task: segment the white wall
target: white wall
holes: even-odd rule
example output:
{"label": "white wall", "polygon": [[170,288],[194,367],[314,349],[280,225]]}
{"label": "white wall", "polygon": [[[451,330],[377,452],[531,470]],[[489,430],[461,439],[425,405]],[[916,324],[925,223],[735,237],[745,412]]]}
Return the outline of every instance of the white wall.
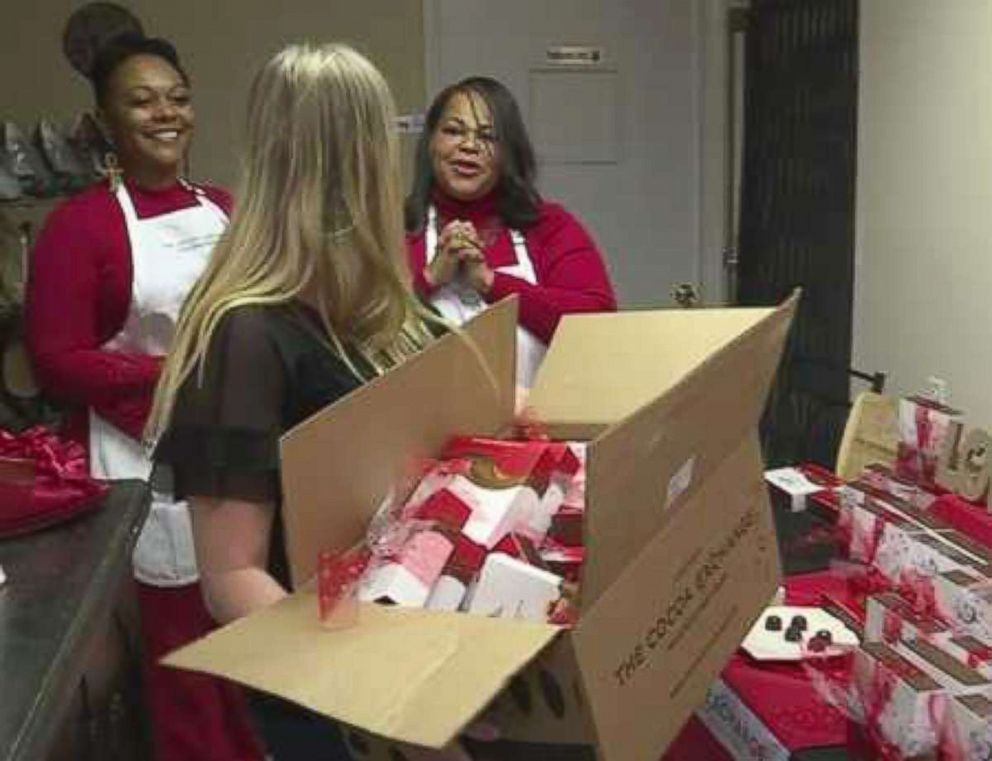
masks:
{"label": "white wall", "polygon": [[978,0],[863,0],[861,4],[861,53],[854,350],[856,366],[889,372],[893,391],[919,390],[932,374],[948,381],[952,400],[976,424],[992,425],[992,120],[992,1]]}

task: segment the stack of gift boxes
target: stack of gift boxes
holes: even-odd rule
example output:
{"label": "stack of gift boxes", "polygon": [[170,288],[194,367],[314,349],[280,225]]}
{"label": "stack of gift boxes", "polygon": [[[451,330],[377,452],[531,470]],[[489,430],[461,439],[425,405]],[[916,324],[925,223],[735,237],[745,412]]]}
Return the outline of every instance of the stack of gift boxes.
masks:
{"label": "stack of gift boxes", "polygon": [[873,753],[888,757],[912,759],[945,758],[967,761],[992,758],[992,552],[927,512],[939,493],[935,481],[938,456],[955,413],[940,405],[918,399],[902,399],[899,413],[901,438],[895,467],[869,466],[859,479],[839,489],[838,529],[849,560],[863,565],[874,578],[865,602],[864,643],[854,654],[849,693],[852,707],[873,741]]}
{"label": "stack of gift boxes", "polygon": [[460,437],[450,440],[439,459],[426,468],[408,497],[372,524],[355,593],[357,600],[409,607],[568,624],[574,621],[580,569],[584,556],[582,523],[585,499],[584,448],[583,444],[533,440],[506,440]]}
{"label": "stack of gift boxes", "polygon": [[[842,686],[855,719],[866,730],[868,758],[943,759],[975,761],[992,759],[992,551],[928,512],[941,491],[936,483],[941,451],[959,413],[926,399],[911,398],[899,400],[899,450],[894,466],[870,465],[857,480],[846,484],[833,483],[816,465],[772,471],[767,474],[777,512],[813,512],[821,522],[834,524],[838,555],[851,563],[853,599],[840,606],[864,640],[854,653],[849,682]],[[825,597],[825,608],[837,607],[838,601]]]}

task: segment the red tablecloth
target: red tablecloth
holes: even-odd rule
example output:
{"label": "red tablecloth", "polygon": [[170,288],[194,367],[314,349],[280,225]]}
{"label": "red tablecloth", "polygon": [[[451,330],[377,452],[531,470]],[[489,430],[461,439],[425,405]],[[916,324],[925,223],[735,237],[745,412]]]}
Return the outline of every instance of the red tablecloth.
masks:
{"label": "red tablecloth", "polygon": [[[847,745],[847,720],[839,711],[827,704],[814,688],[802,666],[787,663],[759,664],[740,652],[734,655],[720,677],[784,746],[793,752],[809,748]],[[829,594],[840,602],[849,602],[847,582],[841,574],[828,571],[790,577],[786,582],[786,603],[792,605],[819,605],[823,594]],[[662,761],[723,761],[732,758],[695,717],[669,749]]]}
{"label": "red tablecloth", "polygon": [[697,718],[693,716],[660,761],[734,761],[733,756],[727,751],[723,747]]}
{"label": "red tablecloth", "polygon": [[945,494],[937,499],[931,506],[930,511],[960,531],[966,534],[976,541],[992,547],[992,515],[984,505],[977,505],[967,501],[953,494]]}
{"label": "red tablecloth", "polygon": [[[794,752],[815,747],[848,745],[848,730],[846,720],[837,710],[827,705],[815,690],[801,667],[787,664],[758,664],[739,652],[731,658],[721,677],[740,699],[789,750]],[[820,605],[825,593],[838,601],[856,608],[860,604],[852,599],[847,580],[840,572],[828,571],[789,577],[786,581],[786,603],[792,605]],[[932,505],[931,511],[952,526],[977,541],[992,547],[992,514],[982,505],[976,505],[951,494],[945,494]],[[665,754],[661,761],[731,761],[732,757],[695,716]]]}

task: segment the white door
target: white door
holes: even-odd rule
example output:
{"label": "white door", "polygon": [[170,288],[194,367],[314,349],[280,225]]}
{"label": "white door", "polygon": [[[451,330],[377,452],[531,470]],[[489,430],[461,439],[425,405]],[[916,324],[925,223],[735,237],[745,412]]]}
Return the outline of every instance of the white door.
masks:
{"label": "white door", "polygon": [[[708,168],[722,166],[711,154],[704,162],[703,145],[722,150],[705,136],[723,134],[719,128],[704,134],[703,123],[709,104],[721,105],[721,97],[706,97],[708,87],[720,93],[720,0],[424,0],[428,95],[468,75],[479,74],[497,77],[516,94],[540,161],[539,188],[544,196],[560,201],[586,224],[601,246],[624,307],[669,304],[672,285],[686,281],[701,285],[707,303],[722,299],[720,259],[724,180]],[[594,65],[555,63],[563,46],[582,46],[603,55]],[[715,50],[717,60],[705,60]]]}

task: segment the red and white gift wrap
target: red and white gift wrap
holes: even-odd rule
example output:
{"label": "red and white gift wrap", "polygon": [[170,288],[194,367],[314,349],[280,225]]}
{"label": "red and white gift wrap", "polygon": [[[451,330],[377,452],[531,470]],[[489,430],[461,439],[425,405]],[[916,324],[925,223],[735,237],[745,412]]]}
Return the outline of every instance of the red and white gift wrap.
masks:
{"label": "red and white gift wrap", "polygon": [[[543,621],[559,618],[563,599],[563,580],[577,581],[583,556],[581,522],[584,509],[584,445],[540,440],[515,441],[456,437],[444,448],[442,459],[426,467],[418,467],[419,481],[406,501],[398,507],[389,503],[372,520],[363,553],[368,562],[357,585],[356,599],[448,611],[463,610],[492,616],[517,617]],[[327,604],[331,605],[349,577],[341,558],[324,558]],[[576,543],[566,545],[547,536],[554,523],[559,539],[576,539]],[[550,571],[542,553],[558,564],[565,578]],[[569,502],[563,519],[557,518],[564,502]]]}
{"label": "red and white gift wrap", "polygon": [[893,649],[936,681],[951,695],[981,694],[992,697],[992,682],[986,677],[957,660],[940,645],[920,640],[910,640],[893,645]]}
{"label": "red and white gift wrap", "polygon": [[851,682],[851,706],[860,722],[866,726],[870,737],[878,748],[879,757],[888,760],[923,758],[934,755],[938,748],[948,700],[946,690],[935,680],[885,643],[867,643],[854,652]]}
{"label": "red and white gift wrap", "polygon": [[[559,471],[561,460],[569,451],[565,445],[536,441],[501,441],[462,437],[451,440],[443,454],[444,459],[468,461],[469,467],[452,478],[444,488],[470,508],[470,515],[461,530],[469,539],[491,550],[511,531],[517,531],[536,542],[543,540],[554,514],[559,508],[564,497],[564,489],[549,490]],[[575,459],[573,474],[579,465]]]}
{"label": "red and white gift wrap", "polygon": [[866,614],[864,630],[864,641],[892,643],[917,639],[942,643],[952,639],[953,633],[948,626],[935,618],[916,610],[910,602],[895,592],[886,592],[869,596],[866,602]]}
{"label": "red and white gift wrap", "polygon": [[922,533],[922,528],[904,516],[891,510],[884,504],[870,498],[860,502],[843,500],[838,526],[845,537],[849,559],[874,567],[887,579],[894,583],[898,582],[904,569],[910,566],[913,549],[912,537]]}
{"label": "red and white gift wrap", "polygon": [[581,546],[552,546],[546,545],[541,551],[540,556],[543,563],[550,571],[573,583],[579,583],[581,569],[585,559],[585,548]]}
{"label": "red and white gift wrap", "polygon": [[910,500],[904,499],[886,490],[877,488],[863,478],[838,489],[840,507],[861,506],[870,502],[913,523],[919,527],[936,531],[948,531],[952,528],[938,517]]}
{"label": "red and white gift wrap", "polygon": [[992,701],[984,695],[958,696],[950,701],[948,713],[948,741],[945,754],[947,761],[989,761],[992,757]]}
{"label": "red and white gift wrap", "polygon": [[970,635],[963,634],[953,637],[942,643],[943,648],[954,657],[961,662],[972,668],[992,681],[992,646]]}
{"label": "red and white gift wrap", "polygon": [[959,412],[929,400],[917,397],[900,399],[898,412],[899,440],[897,448],[896,474],[927,487],[934,487],[936,478],[937,463],[952,423],[960,417]]}
{"label": "red and white gift wrap", "polygon": [[933,516],[906,505],[895,506],[855,490],[848,490],[844,494],[839,524],[850,559],[872,566],[893,584],[902,585],[921,576],[925,577],[956,570],[975,571],[981,574],[992,570],[986,551],[967,544],[967,539]]}
{"label": "red and white gift wrap", "polygon": [[454,611],[460,610],[465,602],[470,587],[481,569],[486,557],[486,549],[459,533],[453,536],[454,549],[432,590],[426,604],[427,609],[437,610]]}
{"label": "red and white gift wrap", "polygon": [[409,607],[423,607],[427,602],[432,590],[454,549],[452,540],[439,531],[427,529],[413,532],[394,556],[381,562],[370,565],[358,588],[358,600],[369,602],[387,602]]}
{"label": "red and white gift wrap", "polygon": [[880,464],[871,464],[866,467],[858,481],[865,485],[870,486],[885,494],[889,494],[896,498],[904,500],[923,510],[928,509],[939,496],[938,492],[932,487],[917,483],[908,478],[899,475],[890,467]]}
{"label": "red and white gift wrap", "polygon": [[937,615],[949,624],[954,631],[969,635],[986,644],[992,645],[992,579],[962,570],[956,570],[932,576],[929,585],[921,583],[922,595],[929,598]]}

